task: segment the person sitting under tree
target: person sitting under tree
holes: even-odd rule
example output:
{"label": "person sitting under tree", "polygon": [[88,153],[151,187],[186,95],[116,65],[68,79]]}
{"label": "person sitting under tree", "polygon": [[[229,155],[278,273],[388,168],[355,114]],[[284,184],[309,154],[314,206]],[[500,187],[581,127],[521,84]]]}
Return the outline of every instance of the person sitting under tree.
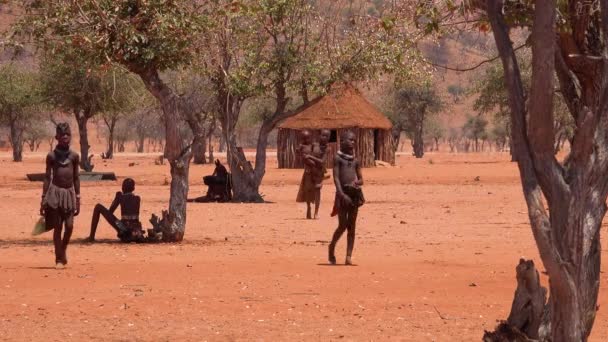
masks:
{"label": "person sitting under tree", "polygon": [[[80,204],[79,155],[70,149],[71,131],[69,124],[60,122],[56,127],[56,134],[57,146],[53,151],[48,153],[46,160],[46,168],[40,213],[45,219],[46,231],[54,229],[53,237],[55,252],[56,269],[64,269],[68,262],[66,252],[73,231],[74,219],[80,212]],[[64,233],[62,238],[62,228],[65,228]]]}
{"label": "person sitting under tree", "polygon": [[338,241],[346,229],[347,231],[347,251],[345,265],[352,265],[351,259],[355,241],[356,221],[359,207],[363,205],[365,201],[361,188],[364,182],[362,176],[360,162],[354,157],[355,135],[350,131],[344,131],[341,136],[340,149],[335,158],[333,172],[334,182],[336,189],[336,194],[334,206],[331,216],[338,215],[339,224],[333,235],[329,248],[329,264],[336,264],[335,247]]}
{"label": "person sitting under tree", "polygon": [[232,192],[230,180],[230,175],[224,165],[223,166],[218,158],[215,162],[216,167],[212,175],[203,177],[203,183],[209,187],[206,195],[193,199],[189,199],[188,202],[196,202],[200,203],[213,202],[226,202],[232,200]]}
{"label": "person sitting under tree", "polygon": [[[123,242],[140,242],[144,241],[144,232],[139,218],[141,198],[134,194],[135,188],[135,181],[130,178],[126,178],[122,184],[122,191],[116,193],[115,197],[109,209],[100,204],[96,205],[93,212],[90,234],[87,241],[94,242],[97,228],[99,223],[100,215],[104,217],[109,224],[116,230],[118,238]],[[114,215],[115,210],[120,206],[121,210],[121,220]]]}

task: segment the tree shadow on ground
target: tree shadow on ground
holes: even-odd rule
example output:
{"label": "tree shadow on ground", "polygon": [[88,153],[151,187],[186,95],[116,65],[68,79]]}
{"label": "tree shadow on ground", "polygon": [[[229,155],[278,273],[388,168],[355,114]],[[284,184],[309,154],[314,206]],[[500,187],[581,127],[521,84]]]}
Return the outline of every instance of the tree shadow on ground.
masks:
{"label": "tree shadow on ground", "polygon": [[[11,246],[24,247],[50,246],[53,246],[53,241],[51,236],[49,239],[40,240],[36,239],[5,240],[0,239],[0,248],[7,248]],[[107,244],[122,244],[120,240],[112,239],[105,239],[97,240],[93,243],[89,242],[85,239],[74,239],[70,241],[70,245],[84,245]]]}
{"label": "tree shadow on ground", "polygon": [[349,265],[344,264],[340,264],[322,263],[318,263],[317,266],[323,266],[340,267],[356,267],[359,265],[355,264]]}
{"label": "tree shadow on ground", "polygon": [[[235,238],[216,239],[206,238],[194,240],[186,239],[181,242],[169,243],[158,241],[149,241],[125,243],[117,239],[96,239],[95,242],[90,242],[85,238],[79,238],[70,240],[70,245],[91,246],[99,245],[112,246],[123,245],[121,246],[140,245],[166,245],[205,246],[230,243],[240,243],[239,239]],[[49,239],[26,239],[6,240],[0,239],[0,249],[12,247],[53,247],[52,235]]]}

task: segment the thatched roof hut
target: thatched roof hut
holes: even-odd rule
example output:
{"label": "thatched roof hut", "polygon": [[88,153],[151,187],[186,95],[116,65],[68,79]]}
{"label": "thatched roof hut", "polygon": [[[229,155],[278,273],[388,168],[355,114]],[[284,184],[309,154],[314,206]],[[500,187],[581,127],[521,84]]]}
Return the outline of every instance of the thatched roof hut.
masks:
{"label": "thatched roof hut", "polygon": [[370,167],[375,165],[375,161],[379,160],[394,164],[395,158],[391,131],[392,125],[390,121],[355,88],[350,85],[344,85],[335,89],[325,96],[313,101],[306,106],[297,114],[287,119],[279,125],[278,140],[277,144],[279,168],[302,168],[302,161],[296,155],[296,149],[300,143],[299,139],[301,130],[309,129],[313,134],[313,140],[317,137],[320,129],[328,129],[332,131],[328,152],[328,167],[333,167],[333,157],[338,150],[340,135],[343,130],[350,130],[354,132],[357,138],[355,153],[363,167]]}

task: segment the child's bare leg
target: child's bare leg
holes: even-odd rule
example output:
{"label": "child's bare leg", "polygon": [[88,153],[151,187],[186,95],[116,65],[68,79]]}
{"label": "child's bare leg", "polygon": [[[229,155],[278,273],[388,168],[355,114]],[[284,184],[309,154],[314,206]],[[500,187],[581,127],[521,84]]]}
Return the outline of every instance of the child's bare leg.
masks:
{"label": "child's bare leg", "polygon": [[341,237],[346,229],[346,215],[342,210],[339,214],[339,225],[337,229],[335,231],[333,235],[332,240],[329,245],[329,261],[332,265],[336,263],[335,252],[335,247],[338,241]]}
{"label": "child's bare leg", "polygon": [[315,207],[314,218],[317,219],[319,218],[319,214],[320,201],[321,193],[320,188],[317,188],[315,191]]}
{"label": "child's bare leg", "polygon": [[71,213],[65,220],[65,229],[62,241],[63,254],[63,258],[62,262],[65,266],[68,263],[67,258],[67,248],[71,238],[73,230],[74,217]]}
{"label": "child's bare leg", "polygon": [[64,223],[63,220],[59,219],[59,224],[54,228],[53,235],[53,239],[55,254],[55,262],[59,267],[59,264],[63,265],[64,255],[65,252],[63,248],[62,232]]}
{"label": "child's bare leg", "polygon": [[358,208],[354,208],[349,211],[348,219],[347,220],[348,224],[347,241],[347,253],[346,260],[345,264],[352,265],[351,259],[354,246],[356,229],[356,221],[358,210]]}
{"label": "child's bare leg", "polygon": [[106,221],[120,234],[120,230],[116,224],[118,218],[111,213],[107,208],[100,204],[97,204],[94,208],[92,218],[90,234],[88,239],[90,242],[94,242],[98,224],[100,217],[100,215],[103,216]]}
{"label": "child's bare leg", "polygon": [[307,206],[307,210],[306,219],[310,219],[312,218],[311,213],[311,202],[306,202]]}

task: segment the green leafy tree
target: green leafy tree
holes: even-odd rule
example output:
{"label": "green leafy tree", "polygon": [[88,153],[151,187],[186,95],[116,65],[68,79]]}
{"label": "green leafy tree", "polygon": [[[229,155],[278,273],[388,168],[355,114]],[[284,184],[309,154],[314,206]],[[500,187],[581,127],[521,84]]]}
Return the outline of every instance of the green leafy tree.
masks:
{"label": "green leafy tree", "polygon": [[[146,142],[150,143],[150,140],[155,140],[159,138],[164,139],[164,130],[162,126],[162,114],[160,108],[155,104],[151,104],[137,109],[128,116],[125,121],[127,123],[125,128],[128,133],[128,135],[133,137],[135,142],[137,152],[142,154],[145,150]],[[128,128],[132,129],[131,133]]]}
{"label": "green leafy tree", "polygon": [[160,76],[160,72],[182,66],[191,62],[197,54],[195,43],[202,29],[205,16],[201,15],[200,6],[197,1],[177,1],[157,0],[143,1],[121,0],[84,0],[80,1],[50,1],[27,3],[26,8],[28,14],[16,29],[22,33],[30,33],[35,39],[35,43],[48,54],[59,56],[67,51],[74,51],[87,67],[104,66],[111,62],[122,66],[140,77],[146,88],[161,104],[166,136],[165,157],[169,160],[172,178],[171,182],[169,208],[155,227],[161,230],[164,241],[179,241],[183,239],[186,225],[186,208],[189,166],[192,154],[190,144],[181,139],[179,126],[184,122],[192,122],[196,119],[189,115],[192,109],[189,102],[174,91]]}
{"label": "green leafy tree", "polygon": [[426,124],[430,116],[439,112],[442,108],[443,104],[434,87],[430,83],[426,82],[422,84],[414,83],[402,85],[396,89],[394,102],[395,110],[392,116],[395,129],[400,133],[404,131],[411,140],[413,149],[413,153],[416,158],[422,158],[424,154],[424,131]]}
{"label": "green leafy tree", "polygon": [[99,67],[88,64],[78,51],[67,47],[61,50],[56,50],[52,53],[43,53],[40,64],[42,89],[47,103],[61,110],[72,114],[77,122],[80,145],[81,160],[80,168],[86,171],[93,171],[93,166],[89,152],[90,148],[87,125],[90,119],[100,112],[102,108],[103,95],[102,72]]}
{"label": "green leafy tree", "polygon": [[462,130],[455,127],[450,127],[448,131],[447,141],[449,145],[450,151],[450,153],[453,153],[458,152],[462,139]]}
{"label": "green leafy tree", "polygon": [[479,153],[480,149],[479,141],[486,141],[488,135],[487,128],[489,122],[484,117],[480,116],[474,116],[468,115],[465,123],[462,128],[463,133],[464,137],[473,141],[474,145],[474,151]]}
{"label": "green leafy tree", "polygon": [[494,142],[498,151],[500,152],[504,152],[509,143],[510,131],[510,124],[504,120],[501,121],[497,120],[494,123],[491,133]]}
{"label": "green leafy tree", "polygon": [[36,120],[27,125],[24,131],[23,137],[24,141],[28,146],[31,152],[37,151],[42,143],[49,140],[55,140],[55,131],[54,124],[50,120],[46,120],[39,116],[38,114]]}
{"label": "green leafy tree", "polygon": [[[297,113],[299,103],[305,105],[311,101],[310,95],[321,96],[336,83],[367,80],[385,72],[394,72],[405,78],[414,74],[414,61],[419,60],[412,37],[407,40],[395,18],[389,16],[382,18],[350,13],[345,17],[346,2],[340,1],[332,3],[297,0],[229,1],[215,1],[209,10],[211,14],[209,21],[215,23],[204,35],[208,54],[204,66],[211,78],[216,90],[218,106],[220,115],[219,119],[227,146],[234,189],[234,200],[246,202],[261,202],[262,198],[259,188],[265,173],[268,136],[281,120]],[[255,164],[248,161],[237,144],[236,129],[240,119],[244,102],[255,97],[265,97],[274,99],[274,108],[263,115],[257,141]],[[293,94],[298,94],[302,102],[293,100]]]}
{"label": "green leafy tree", "polygon": [[42,104],[42,97],[40,96],[39,79],[39,75],[35,72],[29,71],[27,67],[11,63],[0,65],[0,109],[0,121],[9,127],[10,131],[10,141],[13,152],[13,161],[18,162],[22,162],[24,141],[28,126],[40,125],[40,108]]}
{"label": "green leafy tree", "polygon": [[[504,73],[502,67],[499,63],[492,63],[475,82],[474,86],[471,92],[477,96],[474,104],[474,108],[480,115],[494,113],[494,121],[506,126],[507,129],[510,133],[510,111],[508,101],[508,92],[504,85]],[[575,125],[560,90],[556,87],[556,92],[554,104],[554,125],[555,143],[554,147],[555,153],[559,152],[564,143],[572,140]],[[529,50],[524,49],[519,51],[516,55],[520,66],[520,70],[525,91],[528,92],[531,84],[531,56]]]}
{"label": "green leafy tree", "polygon": [[452,84],[447,87],[448,94],[452,95],[453,101],[454,103],[458,103],[463,95],[466,93],[466,89],[460,85],[456,84]]}
{"label": "green leafy tree", "polygon": [[445,137],[445,129],[440,121],[437,117],[433,116],[426,120],[424,130],[425,140],[432,141],[430,150],[439,151],[440,140]]}
{"label": "green leafy tree", "polygon": [[[112,159],[115,148],[115,136],[117,125],[146,103],[146,91],[141,80],[134,75],[123,69],[117,68],[113,68],[102,75],[100,88],[101,92],[100,97],[101,106],[100,111],[100,115],[106,127],[107,133],[107,149],[103,156],[106,159]],[[124,148],[124,140],[122,136],[120,140]],[[124,128],[121,132],[123,134]]]}

